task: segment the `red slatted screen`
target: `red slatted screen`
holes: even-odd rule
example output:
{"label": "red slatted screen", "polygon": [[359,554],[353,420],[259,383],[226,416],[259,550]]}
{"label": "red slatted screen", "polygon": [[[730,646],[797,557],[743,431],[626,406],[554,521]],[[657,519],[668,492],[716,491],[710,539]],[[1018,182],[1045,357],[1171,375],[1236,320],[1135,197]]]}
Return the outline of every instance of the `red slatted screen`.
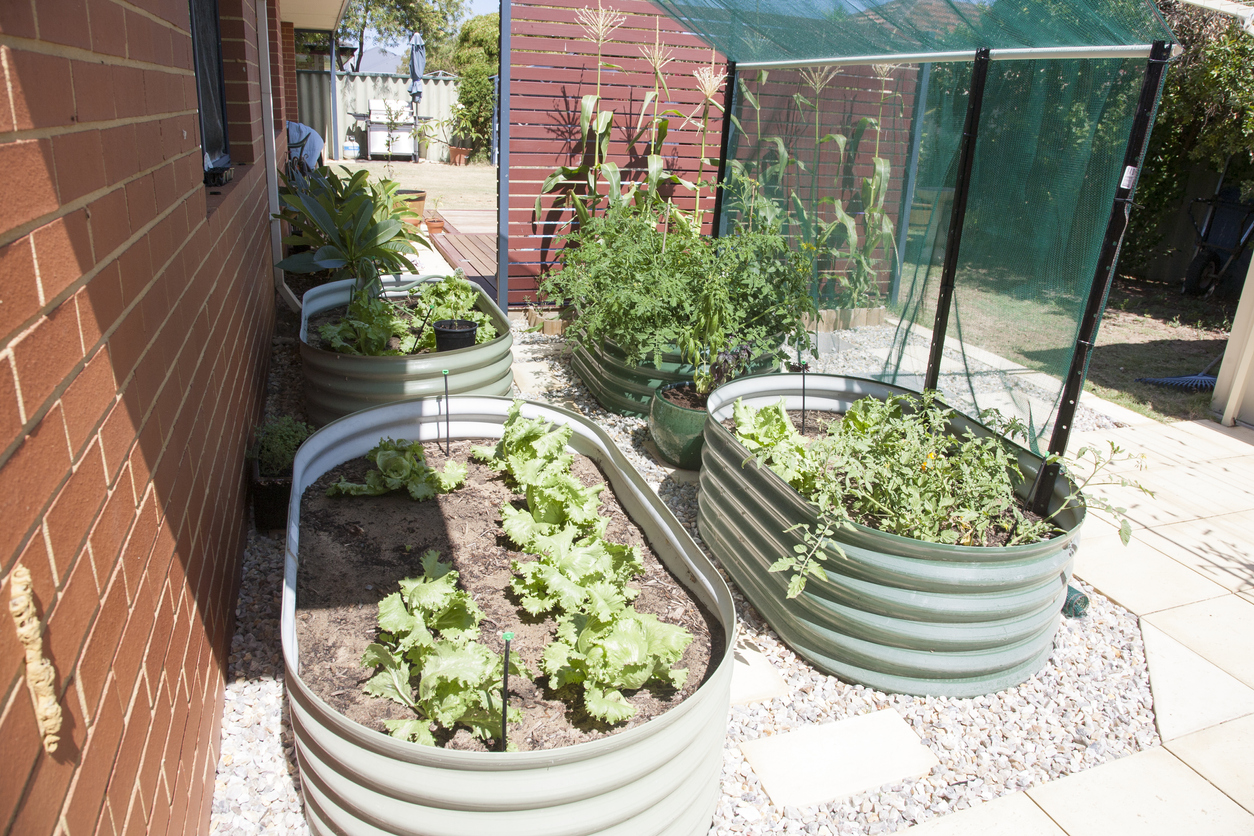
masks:
{"label": "red slatted screen", "polygon": [[[578,125],[581,96],[597,92],[596,48],[576,21],[576,11],[596,5],[585,0],[548,0],[543,4],[515,1],[511,7],[511,83],[510,98],[509,305],[521,305],[537,297],[537,277],[553,263],[572,210],[551,208],[552,196],[542,197],[542,218],[534,215],[535,200],[546,177],[560,165],[577,165],[582,155]],[[711,49],[646,0],[602,0],[604,7],[627,16],[604,48],[602,60],[621,69],[601,68],[601,108],[616,112],[608,157],[623,169],[623,182],[643,180],[645,141],[628,149],[629,135],[634,132],[645,95],[654,88],[652,71],[639,50],[653,44],[656,24],[674,59],[666,68],[670,98],[659,107],[691,114],[702,102],[692,71],[711,62]],[[664,151],[668,170],[695,181],[701,150],[700,127],[672,117]],[[707,136],[706,157],[718,159],[722,117],[713,108]],[[676,205],[690,212],[694,203],[690,191],[675,189]],[[708,227],[714,197],[704,189],[702,203]],[[725,57],[715,52],[712,57],[719,71],[726,69]],[[706,167],[707,180],[717,174]]]}

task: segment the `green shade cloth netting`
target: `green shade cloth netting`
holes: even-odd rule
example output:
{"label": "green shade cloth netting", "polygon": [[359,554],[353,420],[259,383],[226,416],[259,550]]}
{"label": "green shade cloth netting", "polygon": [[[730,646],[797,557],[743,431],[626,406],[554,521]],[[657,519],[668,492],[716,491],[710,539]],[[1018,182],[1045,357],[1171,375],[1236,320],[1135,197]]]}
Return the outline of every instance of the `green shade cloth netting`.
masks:
{"label": "green shade cloth netting", "polygon": [[962,0],[893,0],[889,2],[842,0],[656,0],[657,4],[735,62],[837,60],[867,56],[890,56],[969,51],[979,48],[1006,49],[1128,46],[1175,40],[1154,7],[1143,0],[996,0],[992,2],[966,2]]}

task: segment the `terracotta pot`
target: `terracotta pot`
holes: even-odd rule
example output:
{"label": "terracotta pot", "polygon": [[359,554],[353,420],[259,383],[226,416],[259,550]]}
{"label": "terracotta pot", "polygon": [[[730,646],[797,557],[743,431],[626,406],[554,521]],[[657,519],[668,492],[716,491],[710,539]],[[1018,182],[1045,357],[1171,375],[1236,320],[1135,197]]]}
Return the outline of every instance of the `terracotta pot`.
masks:
{"label": "terracotta pot", "polygon": [[411,224],[416,225],[421,223],[425,208],[426,196],[426,192],[422,190],[399,190],[398,195],[407,205],[410,211],[414,212],[417,217],[405,219]]}
{"label": "terracotta pot", "polygon": [[466,147],[450,146],[449,150],[450,158],[450,163],[457,166],[466,165],[471,152],[470,148]]}
{"label": "terracotta pot", "polygon": [[441,218],[426,218],[425,223],[428,233],[443,233],[445,221]]}

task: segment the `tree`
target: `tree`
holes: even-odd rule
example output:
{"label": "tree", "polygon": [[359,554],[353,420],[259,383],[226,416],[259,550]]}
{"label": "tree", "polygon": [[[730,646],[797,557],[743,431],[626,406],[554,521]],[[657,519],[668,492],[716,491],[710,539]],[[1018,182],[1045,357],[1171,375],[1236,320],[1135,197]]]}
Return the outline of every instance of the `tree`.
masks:
{"label": "tree", "polygon": [[368,29],[375,32],[380,43],[385,46],[394,47],[406,43],[414,31],[423,36],[429,55],[451,40],[457,31],[457,21],[465,14],[466,0],[350,0],[345,12],[338,35],[342,42],[356,44],[356,53],[351,71],[358,72],[365,45],[365,34]]}
{"label": "tree", "polygon": [[1228,166],[1226,182],[1241,185],[1245,198],[1254,192],[1254,37],[1244,34],[1230,16],[1198,9],[1172,0],[1159,0],[1160,11],[1184,48],[1183,56],[1169,68],[1136,195],[1137,207],[1131,217],[1121,267],[1135,274],[1163,252],[1159,223],[1180,210],[1190,171],[1199,164],[1210,166],[1217,172]]}

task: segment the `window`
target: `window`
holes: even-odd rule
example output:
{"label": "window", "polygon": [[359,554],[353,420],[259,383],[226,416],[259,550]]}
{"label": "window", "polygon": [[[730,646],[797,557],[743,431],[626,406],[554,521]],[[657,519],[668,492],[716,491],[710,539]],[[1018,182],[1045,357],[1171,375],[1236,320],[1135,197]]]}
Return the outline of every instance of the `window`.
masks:
{"label": "window", "polygon": [[218,0],[190,0],[191,23],[195,72],[197,83],[201,135],[205,170],[230,167],[230,154],[227,123]]}

